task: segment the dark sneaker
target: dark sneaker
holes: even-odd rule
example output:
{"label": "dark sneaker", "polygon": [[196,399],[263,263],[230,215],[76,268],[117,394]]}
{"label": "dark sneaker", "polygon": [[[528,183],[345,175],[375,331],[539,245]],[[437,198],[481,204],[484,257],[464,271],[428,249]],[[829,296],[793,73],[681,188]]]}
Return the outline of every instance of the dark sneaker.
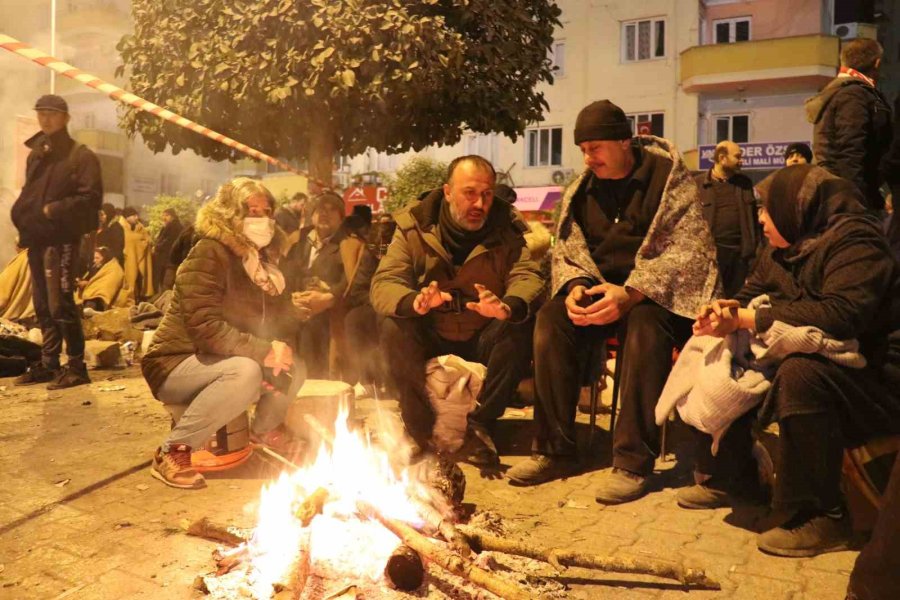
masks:
{"label": "dark sneaker", "polygon": [[812,557],[823,553],[847,550],[850,546],[852,531],[849,515],[845,510],[840,518],[833,518],[821,513],[810,513],[801,511],[786,523],[757,535],[757,546],[763,552],[779,556],[792,557]]}
{"label": "dark sneaker", "polygon": [[536,485],[556,479],[564,478],[577,472],[577,462],[571,457],[556,457],[537,454],[514,466],[505,473],[511,485],[526,486]]}
{"label": "dark sneaker", "polygon": [[14,380],[14,384],[18,386],[25,386],[46,383],[53,381],[60,375],[60,369],[50,369],[39,363],[30,367],[27,371]]}
{"label": "dark sneaker", "polygon": [[767,490],[760,484],[755,466],[752,470],[748,470],[745,476],[723,480],[713,477],[701,483],[679,490],[676,499],[679,506],[689,509],[712,509],[729,506],[736,502],[741,501],[756,504],[767,504],[768,500]]}
{"label": "dark sneaker", "polygon": [[185,489],[199,489],[206,486],[205,478],[191,466],[191,447],[182,444],[173,447],[167,452],[163,453],[159,447],[156,451],[151,468],[151,475],[171,487]]}
{"label": "dark sneaker", "polygon": [[682,508],[693,509],[712,509],[729,506],[730,502],[729,492],[711,479],[706,482],[680,489],[676,497],[677,504]]}
{"label": "dark sneaker", "polygon": [[64,389],[81,385],[90,384],[91,382],[85,367],[80,368],[64,366],[57,378],[47,385],[47,390],[53,390]]}
{"label": "dark sneaker", "polygon": [[626,503],[638,499],[648,492],[648,478],[623,469],[613,468],[603,481],[596,492],[596,499],[598,503],[610,505]]}

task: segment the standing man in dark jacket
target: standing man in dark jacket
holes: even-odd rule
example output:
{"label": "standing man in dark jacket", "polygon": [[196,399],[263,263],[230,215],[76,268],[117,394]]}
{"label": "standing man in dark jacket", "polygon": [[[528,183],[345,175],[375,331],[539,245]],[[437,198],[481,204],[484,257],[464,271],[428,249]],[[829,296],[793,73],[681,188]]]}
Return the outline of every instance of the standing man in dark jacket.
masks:
{"label": "standing man in dark jacket", "polygon": [[164,210],[162,215],[163,227],[158,233],[154,243],[152,260],[153,268],[154,289],[159,291],[163,290],[163,283],[171,252],[180,235],[183,228],[177,215],[173,209],[169,208]]}
{"label": "standing man in dark jacket", "polygon": [[887,233],[892,251],[895,257],[900,261],[900,219],[897,215],[897,210],[900,205],[900,94],[898,94],[894,106],[894,127],[892,143],[882,162],[882,174],[891,191],[893,206],[893,213],[887,223]]}
{"label": "standing man in dark jacket", "polygon": [[863,194],[866,208],[878,212],[885,207],[879,188],[883,181],[880,169],[881,161],[891,141],[891,113],[886,99],[875,87],[883,52],[881,45],[876,40],[859,38],[845,42],[841,51],[841,66],[839,74],[818,95],[806,101],[807,120],[814,125],[813,148],[817,165],[856,184]]}
{"label": "standing man in dark jacket", "polygon": [[425,392],[426,363],[429,358],[450,354],[486,365],[487,373],[479,400],[480,405],[468,415],[469,461],[481,465],[496,465],[499,461],[490,433],[529,367],[531,359],[531,324],[536,305],[545,287],[536,264],[531,259],[523,237],[528,227],[509,203],[494,198],[495,172],[492,164],[479,156],[464,156],[451,161],[445,185],[394,215],[398,226],[390,246],[373,277],[370,296],[375,310],[386,317],[381,329],[381,342],[387,365],[399,395],[401,413],[406,429],[422,450],[429,447],[436,416]]}
{"label": "standing man in dark jacket", "polygon": [[[92,151],[72,139],[66,129],[70,118],[66,101],[57,95],[45,95],[38,99],[35,108],[41,131],[25,143],[31,150],[26,167],[26,182],[10,213],[20,235],[20,244],[27,249],[33,287],[33,299],[43,338],[41,363],[33,366],[15,382],[19,385],[51,382],[47,389],[59,389],[90,383],[84,361],[84,339],[80,312],[74,301],[76,271],[82,235],[97,230],[103,193],[99,161]],[[64,339],[68,361],[65,369],[60,369],[60,355]]]}
{"label": "standing man in dark jacket", "polygon": [[673,347],[682,345],[691,335],[691,317],[714,293],[717,283],[715,245],[702,214],[697,187],[673,143],[650,135],[634,138],[624,111],[606,99],[585,106],[576,119],[574,138],[584,156],[586,171],[564,192],[556,244],[552,251],[552,296],[537,315],[534,338],[536,401],[534,455],[505,473],[514,485],[535,485],[570,474],[576,468],[575,413],[580,387],[590,359],[601,360],[592,350],[615,334],[621,342],[621,414],[614,429],[613,468],[595,495],[598,502],[608,504],[626,503],[645,494],[659,448],[659,432],[655,423],[654,408],[670,371]]}
{"label": "standing man in dark jacket", "polygon": [[752,181],[740,172],[742,165],[742,150],[735,142],[723,141],[716,146],[713,156],[714,164],[710,170],[695,177],[699,191],[704,214],[716,243],[719,272],[726,297],[731,298],[742,286],[750,271],[760,239],[756,218],[756,209]]}

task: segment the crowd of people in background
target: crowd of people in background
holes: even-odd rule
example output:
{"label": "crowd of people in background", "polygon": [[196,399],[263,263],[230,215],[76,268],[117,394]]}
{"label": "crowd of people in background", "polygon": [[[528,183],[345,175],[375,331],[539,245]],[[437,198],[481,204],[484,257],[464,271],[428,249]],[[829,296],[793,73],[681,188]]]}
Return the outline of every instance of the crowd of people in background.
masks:
{"label": "crowd of people in background", "polygon": [[[602,504],[628,503],[650,492],[660,445],[661,402],[671,400],[695,437],[694,484],[679,491],[677,502],[686,509],[713,509],[759,492],[752,450],[754,432],[771,423],[779,424],[778,468],[771,506],[782,519],[757,538],[760,550],[781,556],[811,556],[849,546],[849,517],[839,485],[842,451],[881,436],[900,434],[900,228],[884,196],[900,193],[900,137],[888,103],[875,86],[883,49],[872,39],[844,43],[839,76],[806,105],[814,129],[813,148],[795,143],[785,153],[785,165],[756,186],[742,171],[742,148],[727,139],[716,146],[710,170],[691,174],[674,144],[657,136],[634,136],[624,110],[604,99],[581,110],[573,133],[586,169],[564,192],[554,243],[515,209],[515,191],[498,185],[494,167],[480,156],[463,156],[450,163],[445,182],[389,218],[374,219],[368,207],[355,207],[349,217],[342,197],[328,190],[310,198],[300,193],[281,207],[259,181],[241,177],[223,185],[190,225],[168,210],[159,234],[152,241],[136,210],[103,204],[97,157],[67,135],[68,108],[59,96],[42,96],[35,107],[43,131],[29,141],[28,180],[12,212],[23,250],[1,277],[19,277],[5,302],[27,313],[24,273],[28,266],[33,309],[43,335],[42,357],[16,383],[66,387],[90,381],[83,362],[82,308],[98,311],[172,291],[171,303],[142,362],[143,375],[160,402],[187,406],[153,460],[153,475],[170,486],[195,489],[205,484],[191,463],[191,450],[254,402],[258,403],[251,433],[255,441],[287,453],[298,446],[281,424],[288,404],[307,377],[359,383],[376,395],[389,385],[399,400],[402,420],[419,453],[442,452],[491,470],[500,466],[495,427],[521,381],[533,372],[535,393],[533,455],[505,472],[512,485],[538,485],[582,470],[575,433],[576,404],[611,339],[618,345],[620,410],[614,431],[612,465],[595,497]],[[451,451],[435,443],[437,412],[425,379],[435,357],[448,355],[487,367],[480,390],[466,411],[465,439]],[[883,598],[879,590],[897,588],[897,468],[878,530],[878,550],[864,552],[850,586],[855,599]],[[691,411],[710,411],[722,421],[714,429]],[[720,382],[715,394],[703,388],[702,381]],[[68,361],[64,369],[59,361],[64,339]]]}

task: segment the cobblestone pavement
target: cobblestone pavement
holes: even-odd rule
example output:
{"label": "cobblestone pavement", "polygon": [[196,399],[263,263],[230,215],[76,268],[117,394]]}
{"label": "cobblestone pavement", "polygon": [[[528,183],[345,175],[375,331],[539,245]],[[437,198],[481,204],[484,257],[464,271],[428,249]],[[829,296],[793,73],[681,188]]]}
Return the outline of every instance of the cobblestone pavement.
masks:
{"label": "cobblestone pavement", "polygon": [[[174,599],[198,597],[191,587],[196,575],[210,571],[212,543],[180,534],[179,521],[204,517],[243,526],[253,525],[252,511],[262,483],[272,470],[254,459],[234,471],[211,476],[206,490],[184,491],[167,488],[149,476],[147,464],[170,423],[166,413],[150,394],[137,369],[93,372],[93,385],[59,392],[47,392],[44,386],[14,388],[10,380],[0,380],[0,474],[0,599],[108,599],[133,598]],[[675,492],[687,481],[686,468],[674,461],[661,463],[656,489],[643,499],[623,506],[605,507],[595,504],[593,491],[608,460],[609,439],[604,429],[595,437],[596,467],[586,474],[534,488],[514,488],[502,480],[485,479],[474,469],[464,466],[468,482],[466,501],[478,509],[500,513],[512,529],[537,543],[600,553],[677,560],[703,567],[724,586],[721,592],[685,591],[680,586],[646,578],[570,569],[558,577],[570,587],[570,597],[581,599],[682,599],[739,598],[841,600],[857,553],[845,552],[798,560],[768,557],[757,551],[753,530],[764,513],[752,507],[689,512],[675,506]],[[526,454],[528,439],[528,411],[509,411],[500,431],[505,464],[514,464]],[[675,452],[681,452],[678,436],[673,434]]]}

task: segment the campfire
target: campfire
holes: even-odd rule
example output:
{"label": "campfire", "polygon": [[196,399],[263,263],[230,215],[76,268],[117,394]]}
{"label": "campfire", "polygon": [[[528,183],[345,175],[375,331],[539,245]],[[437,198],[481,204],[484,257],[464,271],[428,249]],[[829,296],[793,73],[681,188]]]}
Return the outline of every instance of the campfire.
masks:
{"label": "campfire", "polygon": [[702,571],[687,569],[675,564],[642,559],[632,560],[533,547],[456,523],[464,479],[455,486],[447,473],[460,470],[452,463],[413,468],[397,464],[397,455],[407,455],[398,442],[402,437],[383,430],[378,443],[367,433],[349,430],[346,410],[341,410],[332,432],[308,416],[310,423],[324,439],[311,463],[285,471],[262,490],[258,506],[258,521],[251,531],[228,528],[202,520],[190,526],[187,533],[221,541],[231,547],[215,550],[216,572],[201,578],[199,586],[215,598],[292,599],[405,597],[401,591],[420,591],[431,570],[441,573],[451,583],[468,589],[448,597],[534,598],[547,591],[523,587],[524,576],[509,567],[493,572],[488,550],[516,555],[526,561],[548,563],[558,570],[572,565],[620,572],[647,573],[678,580],[684,584],[718,588],[716,583],[706,578]]}

